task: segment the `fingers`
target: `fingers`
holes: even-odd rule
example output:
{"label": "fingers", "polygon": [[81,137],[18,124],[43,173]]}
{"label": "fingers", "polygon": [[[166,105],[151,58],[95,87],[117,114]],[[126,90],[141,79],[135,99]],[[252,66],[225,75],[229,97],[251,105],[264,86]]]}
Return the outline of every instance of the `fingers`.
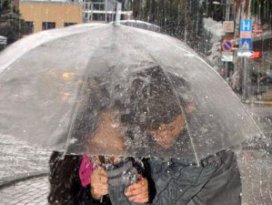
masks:
{"label": "fingers", "polygon": [[107,184],[108,182],[108,177],[106,172],[103,168],[99,167],[98,168],[94,170],[91,176],[91,184]]}
{"label": "fingers", "polygon": [[95,169],[91,175],[91,193],[94,198],[99,198],[103,196],[104,195],[108,194],[108,177],[106,172],[103,168],[99,167],[96,169]]}
{"label": "fingers", "polygon": [[149,197],[148,182],[146,178],[142,178],[137,182],[129,186],[126,191],[125,194],[128,198],[131,201],[137,203],[145,203],[149,201]]}
{"label": "fingers", "polygon": [[138,182],[134,183],[128,187],[126,191],[126,195],[129,196],[137,195],[143,192],[143,191],[147,191],[148,189],[148,183],[146,178],[141,178]]}
{"label": "fingers", "polygon": [[93,186],[91,188],[91,194],[92,192],[93,196],[98,196],[95,198],[99,198],[107,194],[108,194],[108,188],[107,186],[103,187]]}
{"label": "fingers", "polygon": [[149,197],[148,193],[142,193],[144,194],[132,197],[129,198],[129,201],[136,203],[147,203],[149,201]]}

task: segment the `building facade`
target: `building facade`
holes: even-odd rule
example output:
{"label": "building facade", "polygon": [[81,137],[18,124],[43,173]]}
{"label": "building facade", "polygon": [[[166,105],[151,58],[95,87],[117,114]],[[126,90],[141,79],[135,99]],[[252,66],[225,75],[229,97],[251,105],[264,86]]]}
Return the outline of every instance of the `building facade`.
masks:
{"label": "building facade", "polygon": [[[83,3],[83,20],[84,22],[101,21],[110,22],[115,20],[117,1],[113,0],[83,0],[82,5]],[[124,2],[123,5],[122,11],[120,11],[121,19],[124,20],[128,20],[132,19],[132,11],[126,11],[125,7],[126,7]]]}
{"label": "building facade", "polygon": [[83,22],[82,14],[83,12],[82,8],[82,4],[78,2],[63,2],[41,1],[32,1],[26,0],[28,1],[20,1],[19,9],[22,17],[26,23],[27,28],[28,32],[26,33],[31,33],[49,29],[65,27],[71,25],[78,24]]}
{"label": "building facade", "polygon": [[[27,28],[26,34],[33,33],[48,29],[59,28],[81,23],[86,23],[96,21],[103,22],[107,22],[114,21],[116,16],[117,1],[113,0],[57,0],[53,1],[31,0],[21,0],[19,6],[20,12]],[[123,20],[132,19],[132,11],[125,11],[120,11],[121,19]]]}

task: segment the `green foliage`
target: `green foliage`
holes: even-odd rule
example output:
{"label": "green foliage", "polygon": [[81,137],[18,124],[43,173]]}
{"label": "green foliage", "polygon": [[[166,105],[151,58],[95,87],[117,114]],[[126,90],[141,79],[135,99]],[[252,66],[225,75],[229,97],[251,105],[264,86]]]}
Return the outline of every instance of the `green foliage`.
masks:
{"label": "green foliage", "polygon": [[19,10],[15,7],[12,5],[10,0],[2,0],[2,11],[0,17],[0,35],[6,36],[8,39],[8,43],[11,43],[21,38],[22,29],[23,20],[21,19],[20,18]]}
{"label": "green foliage", "polygon": [[3,0],[2,7],[3,11],[11,9],[10,8],[10,0]]}

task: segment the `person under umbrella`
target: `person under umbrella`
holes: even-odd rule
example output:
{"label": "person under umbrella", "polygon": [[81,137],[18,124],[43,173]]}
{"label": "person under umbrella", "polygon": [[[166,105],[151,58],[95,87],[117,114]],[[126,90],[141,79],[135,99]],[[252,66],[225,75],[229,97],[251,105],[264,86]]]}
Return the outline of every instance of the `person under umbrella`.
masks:
{"label": "person under umbrella", "polygon": [[[148,194],[148,199],[143,197],[141,202],[149,202],[156,205],[173,204],[221,204],[225,202],[228,204],[240,204],[241,183],[239,171],[234,153],[230,151],[221,151],[213,155],[205,158],[201,160],[200,166],[195,162],[180,156],[180,158],[165,158],[151,157],[145,161],[147,167],[149,167],[151,171],[145,175],[150,177],[144,180],[145,186],[137,185],[132,186],[125,189],[109,189],[108,176],[104,169],[98,169],[92,173],[97,173],[96,177],[92,174],[90,179],[93,179],[93,193],[88,195],[92,200],[101,198],[105,194],[109,193],[112,199],[116,199],[124,194],[130,199],[140,199],[132,195]],[[190,141],[186,124],[190,115],[194,108],[192,97],[184,91],[188,89],[188,83],[176,76],[168,74],[168,78],[159,66],[155,66],[147,69],[143,72],[138,72],[132,77],[130,89],[127,90],[128,95],[121,95],[130,98],[128,105],[120,105],[120,99],[114,99],[120,113],[120,122],[126,128],[125,135],[134,143],[150,143],[153,150],[158,153],[163,152],[170,155],[177,150],[190,148]],[[108,148],[110,144],[117,148],[117,155],[123,151],[123,142],[119,140],[125,137],[111,137],[106,140],[101,140],[102,136],[110,136],[102,132],[98,125],[95,137],[91,137],[89,143],[93,148],[98,147],[103,149]],[[180,96],[173,92],[171,82],[180,83]],[[109,203],[107,196],[101,203]],[[135,149],[135,155],[140,156],[140,151]],[[96,185],[101,188],[100,191],[94,191]],[[134,149],[132,144],[128,149]],[[137,190],[134,186],[142,188]],[[121,168],[126,163],[121,163]],[[149,189],[141,187],[147,187],[147,182]],[[143,95],[148,96],[148,98],[141,96]],[[107,113],[103,116],[110,116]],[[104,122],[98,124],[105,124],[105,118]],[[108,140],[113,138],[113,142]],[[115,134],[111,130],[110,133]],[[145,172],[149,171],[147,168]]]}
{"label": "person under umbrella", "polygon": [[[130,97],[132,101],[129,116],[127,122],[131,128],[135,128],[132,124],[140,125],[142,131],[148,140],[146,143],[151,142],[152,152],[164,153],[167,156],[171,156],[171,153],[190,148],[189,127],[185,125],[190,123],[190,117],[197,108],[189,91],[189,84],[181,78],[169,73],[164,72],[159,66],[154,66],[136,74],[131,82]],[[229,150],[223,150],[200,160],[200,166],[195,162],[181,155],[180,158],[171,158],[149,157],[148,162],[151,169],[151,177],[155,187],[155,196],[152,204],[159,205],[185,204],[194,205],[208,205],[229,204],[236,205],[241,204],[241,181],[235,153]],[[179,84],[179,93],[173,91],[173,84]]]}
{"label": "person under umbrella", "polygon": [[[124,204],[145,203],[149,201],[149,195],[147,178],[145,175],[144,164],[141,160],[137,161],[131,158],[126,158],[120,157],[125,151],[125,138],[121,128],[115,123],[118,123],[118,112],[114,106],[109,110],[110,104],[107,90],[98,86],[96,91],[89,96],[91,100],[87,100],[88,104],[83,100],[78,116],[74,124],[73,135],[79,139],[78,144],[73,145],[73,149],[80,149],[82,138],[86,138],[85,142],[91,153],[105,153],[105,156],[95,156],[89,157],[86,155],[82,156],[74,155],[66,155],[60,152],[53,152],[50,159],[50,175],[49,179],[50,185],[50,192],[48,198],[49,204]],[[125,197],[125,190],[129,187],[136,192],[129,197]],[[87,87],[89,88],[98,83],[91,83],[89,79]],[[95,100],[100,100],[104,103],[99,103]],[[114,156],[109,157],[108,153]]]}

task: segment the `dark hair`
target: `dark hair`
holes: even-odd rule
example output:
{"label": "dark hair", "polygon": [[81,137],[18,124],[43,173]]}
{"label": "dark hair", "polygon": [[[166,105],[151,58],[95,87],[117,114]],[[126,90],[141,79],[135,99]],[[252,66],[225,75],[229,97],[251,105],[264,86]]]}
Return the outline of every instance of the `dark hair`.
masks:
{"label": "dark hair", "polygon": [[[147,156],[157,148],[157,144],[150,135],[150,130],[158,129],[162,123],[169,123],[174,121],[178,115],[184,112],[183,107],[186,106],[188,96],[188,92],[190,88],[187,82],[180,77],[165,71],[159,66],[153,66],[145,69],[141,68],[136,72],[132,73],[127,77],[126,82],[115,87],[117,93],[123,93],[114,99],[114,103],[120,112],[120,119],[123,129],[127,138],[126,147],[130,155],[142,157]],[[152,147],[153,151],[150,150]]]}
{"label": "dark hair", "polygon": [[74,115],[75,117],[71,123],[71,130],[69,134],[71,138],[76,140],[69,139],[75,142],[68,146],[68,153],[84,153],[88,135],[95,131],[101,113],[108,108],[110,104],[110,94],[108,88],[107,81],[101,78],[86,78],[83,82],[83,84],[80,89],[78,96],[77,103],[74,109]]}
{"label": "dark hair", "polygon": [[183,107],[186,102],[184,97],[189,89],[188,83],[180,77],[165,71],[159,66],[152,66],[130,74],[127,78],[118,80],[110,80],[112,77],[87,78],[82,86],[79,96],[78,108],[71,132],[71,137],[76,139],[75,143],[69,147],[69,153],[75,152],[78,153],[83,152],[89,134],[95,131],[100,114],[107,109],[118,111],[117,117],[120,121],[122,126],[122,130],[128,138],[128,146],[133,144],[133,142],[144,143],[146,131],[152,129],[157,129],[161,123],[168,123],[174,121],[177,115],[183,112]]}
{"label": "dark hair", "polygon": [[[128,85],[130,86],[127,90],[128,93],[126,97],[129,99],[128,104],[129,105],[125,105],[125,113],[121,117],[121,121],[125,124],[137,124],[141,126],[141,129],[156,129],[162,123],[168,123],[174,121],[177,115],[183,112],[183,107],[186,102],[185,101],[182,95],[186,92],[188,92],[188,84],[181,78],[167,72],[164,72],[162,68],[158,66],[153,66],[155,67],[148,68],[140,72],[135,73],[130,76]],[[177,91],[176,86],[178,87],[178,94]],[[183,89],[182,91],[179,89]]]}

